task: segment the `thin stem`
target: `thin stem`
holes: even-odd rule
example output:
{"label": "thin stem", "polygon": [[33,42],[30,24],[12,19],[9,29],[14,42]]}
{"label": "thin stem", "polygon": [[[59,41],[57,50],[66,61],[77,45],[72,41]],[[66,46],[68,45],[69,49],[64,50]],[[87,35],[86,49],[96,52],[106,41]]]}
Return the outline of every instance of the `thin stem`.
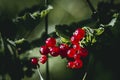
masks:
{"label": "thin stem", "polygon": [[[48,33],[48,13],[45,17],[45,32],[47,36]],[[45,6],[47,9],[48,5],[48,0],[45,0]]]}
{"label": "thin stem", "polygon": [[45,17],[45,32],[47,36],[48,33],[48,13]]}
{"label": "thin stem", "polygon": [[85,72],[85,73],[82,80],[85,80],[87,75],[87,72]]}
{"label": "thin stem", "polygon": [[[49,77],[49,61],[47,59],[46,66],[46,80],[50,80]],[[47,55],[47,57],[48,57],[48,56]]]}
{"label": "thin stem", "polygon": [[95,8],[93,6],[89,0],[86,0],[92,12],[96,12]]}
{"label": "thin stem", "polygon": [[40,80],[44,80],[41,74],[38,66],[37,65],[37,69],[40,79]]}
{"label": "thin stem", "polygon": [[[46,63],[46,80],[50,80],[49,77],[49,58]],[[48,13],[45,17],[45,31],[47,37],[48,31]],[[45,7],[48,7],[48,0],[45,0]],[[48,56],[47,55],[47,57],[48,57]]]}
{"label": "thin stem", "polygon": [[86,69],[85,73],[82,79],[83,80],[85,80],[88,74],[91,67],[91,64],[92,66],[94,62],[93,57],[93,55],[90,55]]}
{"label": "thin stem", "polygon": [[[45,32],[47,36],[48,33],[48,13],[45,17]],[[45,6],[47,9],[48,5],[48,0],[45,0]]]}

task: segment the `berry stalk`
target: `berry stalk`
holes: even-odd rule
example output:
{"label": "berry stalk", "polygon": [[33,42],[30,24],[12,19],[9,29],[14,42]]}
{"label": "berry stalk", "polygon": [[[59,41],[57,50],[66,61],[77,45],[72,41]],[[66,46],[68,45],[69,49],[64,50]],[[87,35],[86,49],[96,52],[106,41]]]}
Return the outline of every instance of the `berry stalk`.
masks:
{"label": "berry stalk", "polygon": [[40,77],[40,80],[44,80],[41,74],[38,66],[37,65],[37,70]]}

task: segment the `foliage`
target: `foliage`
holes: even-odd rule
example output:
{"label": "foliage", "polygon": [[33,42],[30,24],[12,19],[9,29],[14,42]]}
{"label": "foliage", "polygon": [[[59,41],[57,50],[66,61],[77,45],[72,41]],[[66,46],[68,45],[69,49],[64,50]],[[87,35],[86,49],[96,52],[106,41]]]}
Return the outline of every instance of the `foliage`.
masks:
{"label": "foliage", "polygon": [[[19,39],[14,41],[9,39],[8,40],[7,36],[4,35],[4,33],[0,33],[0,64],[3,64],[0,67],[0,75],[1,73],[3,77],[4,76],[6,75],[6,72],[9,76],[11,80],[20,80],[25,76],[30,76],[28,77],[32,76],[33,73],[32,68],[36,68],[35,66],[31,65],[30,60],[29,62],[29,58],[27,58],[27,56],[25,58],[21,58],[21,56],[20,55],[28,50],[32,49],[32,47],[30,43],[25,39],[24,38],[20,39],[19,38],[23,37],[23,33],[22,35],[18,32],[20,37],[17,38]],[[18,28],[22,26],[23,26],[29,31],[33,29],[33,28],[39,24],[42,19],[43,18],[49,13],[52,8],[52,6],[48,6],[47,8],[43,6],[39,7],[43,9],[38,10],[32,13],[28,12],[23,15],[19,17],[19,16],[14,19],[13,18],[13,22],[12,24],[16,25]],[[29,54],[25,54],[27,55]]]}

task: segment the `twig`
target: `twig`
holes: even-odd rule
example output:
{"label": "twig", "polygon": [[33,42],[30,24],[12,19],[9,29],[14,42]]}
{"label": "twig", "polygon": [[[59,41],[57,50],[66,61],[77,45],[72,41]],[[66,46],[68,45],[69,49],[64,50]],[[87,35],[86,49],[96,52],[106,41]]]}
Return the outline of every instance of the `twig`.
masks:
{"label": "twig", "polygon": [[87,72],[85,72],[85,73],[82,80],[85,80],[87,75]]}
{"label": "twig", "polygon": [[97,11],[95,9],[89,0],[86,0],[90,8],[93,13]]}
{"label": "twig", "polygon": [[88,70],[90,69],[90,65],[92,65],[94,61],[93,60],[93,55],[90,55],[87,66],[85,73],[82,79],[83,80],[85,80],[88,74]]}
{"label": "twig", "polygon": [[[48,13],[45,17],[45,32],[47,36],[48,33]],[[48,7],[48,0],[45,0],[45,7]]]}
{"label": "twig", "polygon": [[41,74],[38,66],[37,65],[37,69],[40,79],[40,80],[44,80]]}
{"label": "twig", "polygon": [[[46,80],[49,80],[49,58],[46,63]],[[45,17],[45,33],[47,36],[48,32],[48,13]],[[45,0],[45,7],[48,7],[48,0]],[[47,57],[48,57],[48,56],[47,55]]]}

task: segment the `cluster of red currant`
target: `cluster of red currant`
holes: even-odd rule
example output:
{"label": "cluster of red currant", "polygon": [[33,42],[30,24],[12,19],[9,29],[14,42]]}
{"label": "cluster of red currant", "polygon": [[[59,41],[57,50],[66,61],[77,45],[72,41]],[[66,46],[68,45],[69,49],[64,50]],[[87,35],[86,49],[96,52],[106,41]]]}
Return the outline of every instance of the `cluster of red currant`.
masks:
{"label": "cluster of red currant", "polygon": [[41,46],[40,48],[40,52],[41,56],[39,60],[38,59],[34,58],[31,59],[33,64],[37,64],[38,62],[39,61],[40,61],[40,63],[44,64],[47,60],[47,55],[49,54],[54,57],[59,56],[59,54],[62,58],[66,58],[68,61],[67,67],[74,69],[78,69],[82,67],[83,66],[83,62],[81,58],[85,58],[88,54],[88,52],[86,48],[82,47],[81,46],[79,42],[84,38],[85,34],[85,30],[82,28],[78,28],[78,30],[77,28],[70,39],[71,44],[69,45],[65,43],[63,43],[58,46],[56,44],[56,39],[52,37],[47,38],[45,42],[45,45]]}
{"label": "cluster of red currant", "polygon": [[85,34],[85,30],[83,28],[80,28],[76,29],[72,36],[70,40],[72,44],[72,46],[67,52],[67,57],[73,59],[72,61],[68,61],[68,65],[66,65],[70,68],[73,68],[78,69],[82,67],[83,66],[83,62],[82,62],[81,58],[85,58],[88,54],[88,52],[86,48],[82,47],[81,48],[80,41],[84,38]]}

